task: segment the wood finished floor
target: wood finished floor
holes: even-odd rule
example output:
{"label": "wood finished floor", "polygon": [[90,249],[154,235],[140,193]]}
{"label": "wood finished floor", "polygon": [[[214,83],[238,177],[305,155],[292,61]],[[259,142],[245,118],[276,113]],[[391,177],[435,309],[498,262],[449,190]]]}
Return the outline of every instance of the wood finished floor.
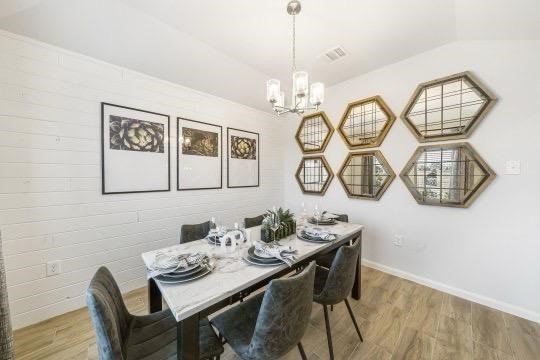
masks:
{"label": "wood finished floor", "polygon": [[[330,314],[336,359],[394,360],[399,359],[438,359],[540,360],[540,324],[529,321],[422,286],[363,266],[362,301],[350,300],[365,340],[360,343],[344,304],[337,305]],[[15,347],[17,360],[40,359],[98,359],[93,330],[86,309],[81,309],[20,330],[15,332]],[[310,323],[302,343],[310,360],[324,360],[329,358],[322,307],[315,304]],[[125,302],[133,314],[146,314],[146,289],[140,289],[126,295]],[[228,360],[238,359],[228,347],[221,359]],[[294,350],[283,359],[300,359],[298,352]]]}

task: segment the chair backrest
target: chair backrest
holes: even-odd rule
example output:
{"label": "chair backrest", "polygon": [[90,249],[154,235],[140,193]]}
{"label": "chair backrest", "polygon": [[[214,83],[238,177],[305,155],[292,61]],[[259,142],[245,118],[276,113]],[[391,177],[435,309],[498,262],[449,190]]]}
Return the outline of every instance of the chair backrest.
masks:
{"label": "chair backrest", "polygon": [[355,278],[358,258],[360,253],[361,243],[360,239],[356,238],[352,246],[341,246],[338,250],[336,255],[333,261],[327,277],[325,285],[321,293],[315,295],[315,299],[323,303],[332,304],[337,303],[342,301],[351,293]]}
{"label": "chair backrest", "polygon": [[185,243],[205,238],[208,234],[210,230],[210,221],[208,221],[203,223],[190,225],[191,224],[182,225],[181,229],[180,244]]}
{"label": "chair backrest", "polygon": [[4,261],[2,253],[2,242],[0,238],[0,359],[7,360],[12,360],[16,358],[13,352],[13,337],[10,319],[10,315],[6,281],[5,274]]}
{"label": "chair backrest", "polygon": [[126,342],[132,317],[128,311],[124,303],[118,286],[109,270],[104,267],[100,267],[91,281],[86,293],[86,299],[87,305],[96,334],[96,339],[100,360],[122,360],[126,359]]}
{"label": "chair backrest", "polygon": [[296,276],[283,279],[279,279],[271,281],[266,291],[262,301],[254,332],[247,352],[252,359],[276,359],[284,355],[298,344],[306,331],[311,313],[315,270],[315,265],[313,261],[303,272]]}
{"label": "chair backrest", "polygon": [[264,215],[260,215],[252,218],[244,218],[244,226],[245,228],[249,228],[261,225],[264,218]]}

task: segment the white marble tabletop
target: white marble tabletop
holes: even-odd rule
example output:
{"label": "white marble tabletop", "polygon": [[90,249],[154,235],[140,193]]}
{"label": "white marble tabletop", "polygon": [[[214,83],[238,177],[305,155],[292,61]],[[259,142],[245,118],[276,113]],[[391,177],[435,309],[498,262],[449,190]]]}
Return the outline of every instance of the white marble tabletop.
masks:
{"label": "white marble tabletop", "polygon": [[[143,253],[142,257],[147,267],[153,263],[156,252],[175,253],[198,252],[217,257],[216,267],[212,273],[200,279],[182,284],[165,284],[157,281],[158,286],[165,301],[175,316],[176,320],[180,321],[284,269],[286,265],[271,267],[266,267],[251,265],[244,261],[240,255],[235,257],[222,257],[219,247],[211,245],[205,240],[200,240]],[[298,250],[297,258],[300,260],[322,250],[332,243],[319,244],[306,242],[296,238],[295,234],[279,241],[282,245],[289,244]],[[330,232],[337,234],[340,238],[350,235],[363,229],[362,225],[339,222],[335,225],[326,227]],[[253,227],[250,231],[260,233],[260,227]],[[243,254],[248,248],[244,248],[239,251]]]}

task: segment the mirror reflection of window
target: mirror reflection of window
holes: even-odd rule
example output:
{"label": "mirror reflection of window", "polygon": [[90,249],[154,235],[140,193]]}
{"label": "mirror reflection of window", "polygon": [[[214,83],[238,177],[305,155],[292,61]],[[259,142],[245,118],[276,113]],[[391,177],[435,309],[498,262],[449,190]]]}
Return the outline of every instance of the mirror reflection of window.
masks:
{"label": "mirror reflection of window", "polygon": [[420,140],[429,141],[450,137],[459,138],[466,137],[473,127],[494,103],[496,99],[489,91],[479,85],[471,73],[466,72],[421,84],[404,111],[403,117],[407,124],[413,127],[415,134]]}
{"label": "mirror reflection of window", "polygon": [[395,175],[384,159],[380,151],[369,151],[361,153],[351,153],[346,160],[340,172],[340,179],[345,188],[347,194],[351,197],[378,199],[395,176]]}
{"label": "mirror reflection of window", "polygon": [[363,148],[379,146],[395,120],[395,116],[380,96],[375,96],[350,103],[347,107],[340,122],[339,130],[346,144],[351,148]]}
{"label": "mirror reflection of window", "polygon": [[407,171],[408,184],[412,187],[413,193],[422,203],[435,204],[464,205],[475,193],[483,183],[494,174],[473,152],[471,147],[460,144],[427,147],[407,166],[411,167]]}
{"label": "mirror reflection of window", "polygon": [[306,157],[302,159],[296,174],[296,177],[303,192],[318,194],[323,194],[326,190],[333,176],[328,164],[322,155],[318,156],[314,156]]}

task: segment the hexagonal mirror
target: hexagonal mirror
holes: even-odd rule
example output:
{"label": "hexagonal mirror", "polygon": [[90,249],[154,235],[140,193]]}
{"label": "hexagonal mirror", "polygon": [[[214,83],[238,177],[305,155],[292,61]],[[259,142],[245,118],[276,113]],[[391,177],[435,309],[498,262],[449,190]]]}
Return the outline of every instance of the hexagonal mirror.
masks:
{"label": "hexagonal mirror", "polygon": [[324,156],[320,155],[316,156],[309,156],[302,158],[296,173],[296,178],[303,192],[307,194],[313,194],[324,195],[333,177],[332,171]]}
{"label": "hexagonal mirror", "polygon": [[468,71],[443,78],[420,84],[417,88],[401,116],[409,128],[420,142],[466,138],[478,124],[494,104],[496,100],[493,94],[488,90]]}
{"label": "hexagonal mirror", "polygon": [[381,144],[395,120],[395,116],[380,96],[375,96],[350,103],[347,107],[341,119],[338,130],[348,147],[352,149],[361,148],[377,147]]}
{"label": "hexagonal mirror", "polygon": [[303,153],[323,152],[325,149],[329,141],[334,130],[332,125],[324,112],[318,112],[303,117],[295,136],[297,142]]}
{"label": "hexagonal mirror", "polygon": [[349,153],[340,170],[338,177],[347,195],[352,198],[361,198],[366,199],[379,200],[390,184],[395,177],[395,174],[380,151],[377,150],[373,151],[368,151]]}
{"label": "hexagonal mirror", "polygon": [[495,173],[484,161],[468,143],[457,143],[453,144],[422,146],[417,149],[401,173],[400,176],[413,196],[419,204],[460,207],[468,207],[480,193],[495,178]]}

